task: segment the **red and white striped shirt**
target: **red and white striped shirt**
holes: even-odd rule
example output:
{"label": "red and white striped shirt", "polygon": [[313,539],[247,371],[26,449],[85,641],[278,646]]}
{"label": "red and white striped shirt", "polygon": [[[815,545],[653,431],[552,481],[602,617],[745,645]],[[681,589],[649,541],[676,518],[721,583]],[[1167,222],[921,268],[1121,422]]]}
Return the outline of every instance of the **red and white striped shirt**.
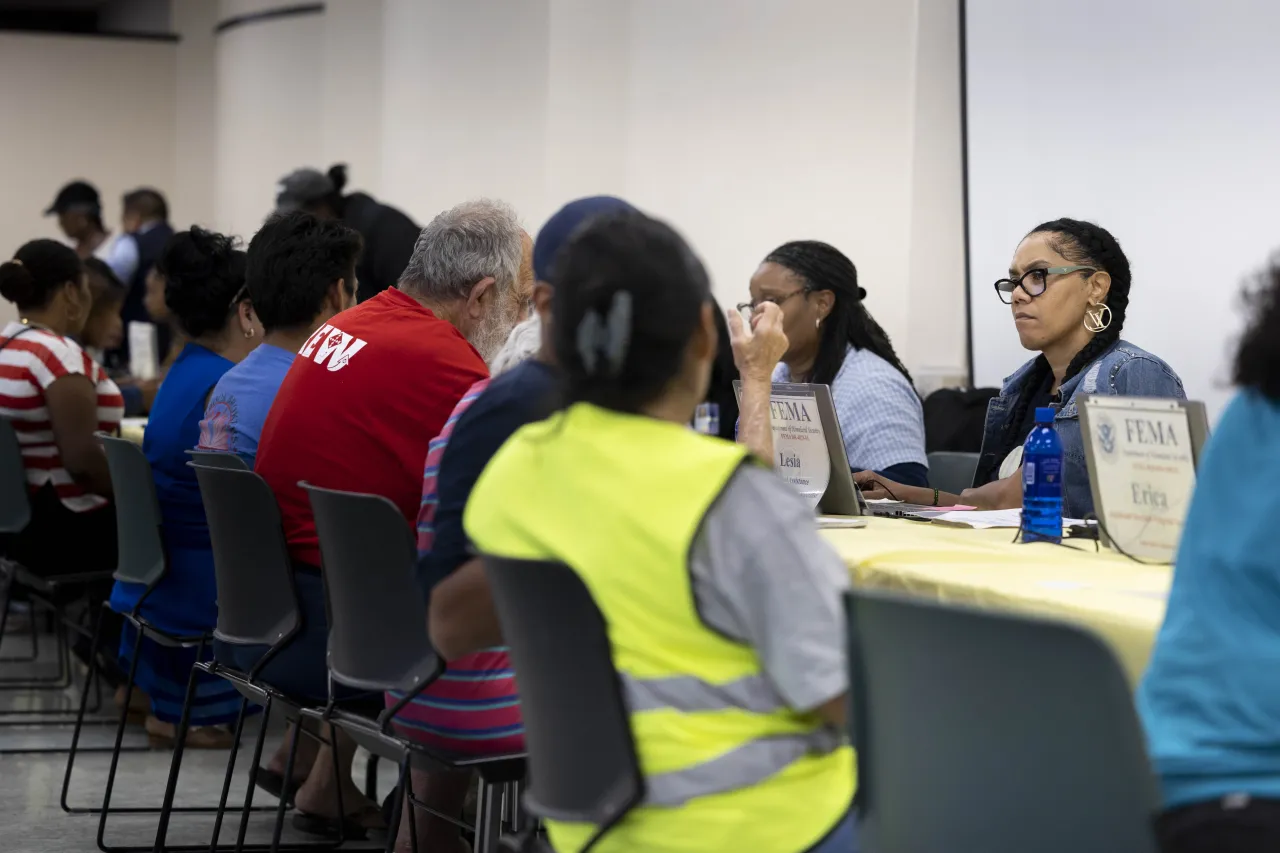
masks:
{"label": "red and white striped shirt", "polygon": [[87,512],[107,505],[107,499],[86,492],[63,467],[49,417],[44,392],[55,380],[70,374],[86,375],[94,384],[97,394],[98,430],[116,433],[123,415],[124,403],[118,388],[101,367],[90,358],[74,340],[37,327],[10,322],[0,332],[0,414],[11,420],[22,451],[29,485],[34,490],[51,483],[64,505],[73,512]]}

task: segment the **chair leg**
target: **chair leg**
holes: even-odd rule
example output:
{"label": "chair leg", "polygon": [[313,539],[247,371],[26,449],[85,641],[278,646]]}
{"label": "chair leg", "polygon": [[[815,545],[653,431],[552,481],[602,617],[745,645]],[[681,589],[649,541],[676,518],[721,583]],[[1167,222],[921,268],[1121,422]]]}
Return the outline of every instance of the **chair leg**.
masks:
{"label": "chair leg", "polygon": [[[300,722],[295,727],[295,732],[290,748],[283,777],[287,785],[289,780],[293,779],[294,766],[300,738],[304,736]],[[276,818],[270,850],[274,853],[279,850],[286,808],[286,798],[281,797],[277,809]],[[248,808],[242,823],[239,849],[243,842],[243,835],[247,827]],[[255,760],[254,769],[251,773],[256,772],[257,761]]]}
{"label": "chair leg", "polygon": [[328,734],[333,760],[335,791],[337,802],[337,814],[339,818],[339,844],[346,841],[346,830],[345,819],[346,811],[342,796],[343,778],[342,762],[339,750],[339,733],[336,724],[328,723]]}
{"label": "chair leg", "polygon": [[[405,760],[401,763],[397,788],[395,792],[388,826],[385,853],[393,853],[401,822],[408,819],[411,823],[410,832],[412,850],[416,853],[417,849],[416,828],[413,823],[415,817],[410,797],[411,791],[411,778],[410,774],[411,758],[407,754]],[[410,802],[409,807],[405,809],[406,801]]]}
{"label": "chair leg", "polygon": [[[245,696],[242,700],[233,735],[233,742],[228,756],[227,767],[216,816],[210,844],[210,853],[215,853],[225,813],[236,762],[249,702]],[[265,719],[262,731],[265,731]]]}
{"label": "chair leg", "polygon": [[[60,804],[63,811],[69,813],[75,811],[68,805],[68,794],[72,773],[88,702],[89,688],[97,673],[97,656],[101,635],[103,615],[100,609],[94,621],[94,627],[89,649],[89,663],[82,689],[75,726],[72,734],[60,797]],[[99,704],[101,701],[101,687],[99,678],[98,689]],[[126,701],[125,708],[126,718],[128,705]]]}
{"label": "chair leg", "polygon": [[[242,853],[244,846],[250,816],[252,812],[252,804],[256,787],[257,776],[266,737],[268,724],[272,707],[272,698],[268,694],[264,707],[261,728],[258,735],[250,765],[248,783],[240,825],[235,849],[236,853]],[[295,748],[298,735],[295,729]],[[278,815],[278,820],[282,821],[282,817]]]}
{"label": "chair leg", "polygon": [[366,764],[365,781],[365,795],[375,802],[378,802],[377,790],[378,786],[378,770],[379,756],[370,752],[369,758]]}
{"label": "chair leg", "polygon": [[475,853],[497,853],[500,833],[501,809],[501,787],[486,782],[482,777],[479,783]]}
{"label": "chair leg", "polygon": [[113,790],[125,728],[127,723],[128,712],[139,662],[143,631],[138,628],[129,671],[126,682],[125,694],[121,709],[108,775],[105,786],[97,836],[97,846],[105,853],[112,853],[105,843],[105,835],[107,820],[110,810],[110,801]]}
{"label": "chair leg", "polygon": [[[189,677],[179,724],[176,730],[174,749],[169,776],[159,818],[155,844],[155,853],[163,853],[174,799],[189,727],[191,712],[200,670],[193,665]],[[206,643],[203,637],[198,644],[195,658],[197,662],[202,659]]]}

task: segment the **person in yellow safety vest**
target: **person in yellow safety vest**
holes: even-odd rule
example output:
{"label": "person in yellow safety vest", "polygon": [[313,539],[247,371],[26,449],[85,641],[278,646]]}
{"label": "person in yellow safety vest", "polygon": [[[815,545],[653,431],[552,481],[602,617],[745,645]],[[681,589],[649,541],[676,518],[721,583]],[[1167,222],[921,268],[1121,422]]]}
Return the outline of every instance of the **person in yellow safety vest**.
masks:
{"label": "person in yellow safety vest", "polygon": [[[739,445],[697,433],[687,426],[706,391],[718,337],[708,277],[699,261],[672,228],[635,211],[590,219],[568,242],[553,266],[552,334],[566,392],[565,408],[550,419],[523,427],[502,447],[476,483],[464,514],[468,537],[483,554],[564,562],[580,575],[605,617],[646,785],[646,799],[598,843],[600,853],[738,851],[788,853],[856,850],[854,755],[843,734],[847,687],[841,594],[848,584],[846,567],[817,534],[811,509],[796,491]],[[557,851],[578,851],[596,828],[548,820],[549,838]]]}

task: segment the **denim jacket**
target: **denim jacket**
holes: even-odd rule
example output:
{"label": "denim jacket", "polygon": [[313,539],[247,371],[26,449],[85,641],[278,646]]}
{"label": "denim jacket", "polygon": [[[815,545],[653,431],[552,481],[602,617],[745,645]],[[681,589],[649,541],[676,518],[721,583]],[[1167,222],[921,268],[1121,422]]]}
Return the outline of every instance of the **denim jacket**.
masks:
{"label": "denim jacket", "polygon": [[[1078,409],[1077,395],[1100,394],[1120,396],[1186,399],[1182,381],[1163,360],[1121,339],[1115,343],[1088,366],[1065,382],[1059,389],[1060,399],[1064,401],[1057,410],[1055,426],[1063,447],[1064,463],[1064,517],[1080,518],[1094,511]],[[978,472],[990,472],[977,486],[996,480],[1003,458],[997,458],[1005,445],[1004,434],[1005,429],[1016,430],[1019,426],[1008,421],[1017,404],[1023,382],[1034,366],[1034,359],[1025,364],[1004,381],[1001,394],[989,402]]]}

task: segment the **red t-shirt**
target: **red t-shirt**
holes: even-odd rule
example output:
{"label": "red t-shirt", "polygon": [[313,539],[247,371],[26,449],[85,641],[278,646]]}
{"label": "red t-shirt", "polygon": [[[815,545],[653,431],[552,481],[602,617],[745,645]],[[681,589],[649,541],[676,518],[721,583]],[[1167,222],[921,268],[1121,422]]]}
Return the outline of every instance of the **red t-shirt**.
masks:
{"label": "red t-shirt", "polygon": [[488,376],[486,363],[456,328],[394,287],[334,317],[306,342],[283,381],[263,427],[254,468],[274,490],[292,558],[318,567],[321,563],[316,532],[308,497],[297,484],[300,479],[322,487],[381,495],[397,504],[408,523],[414,524],[421,501],[423,468],[431,439],[440,434],[451,412],[472,385]]}

